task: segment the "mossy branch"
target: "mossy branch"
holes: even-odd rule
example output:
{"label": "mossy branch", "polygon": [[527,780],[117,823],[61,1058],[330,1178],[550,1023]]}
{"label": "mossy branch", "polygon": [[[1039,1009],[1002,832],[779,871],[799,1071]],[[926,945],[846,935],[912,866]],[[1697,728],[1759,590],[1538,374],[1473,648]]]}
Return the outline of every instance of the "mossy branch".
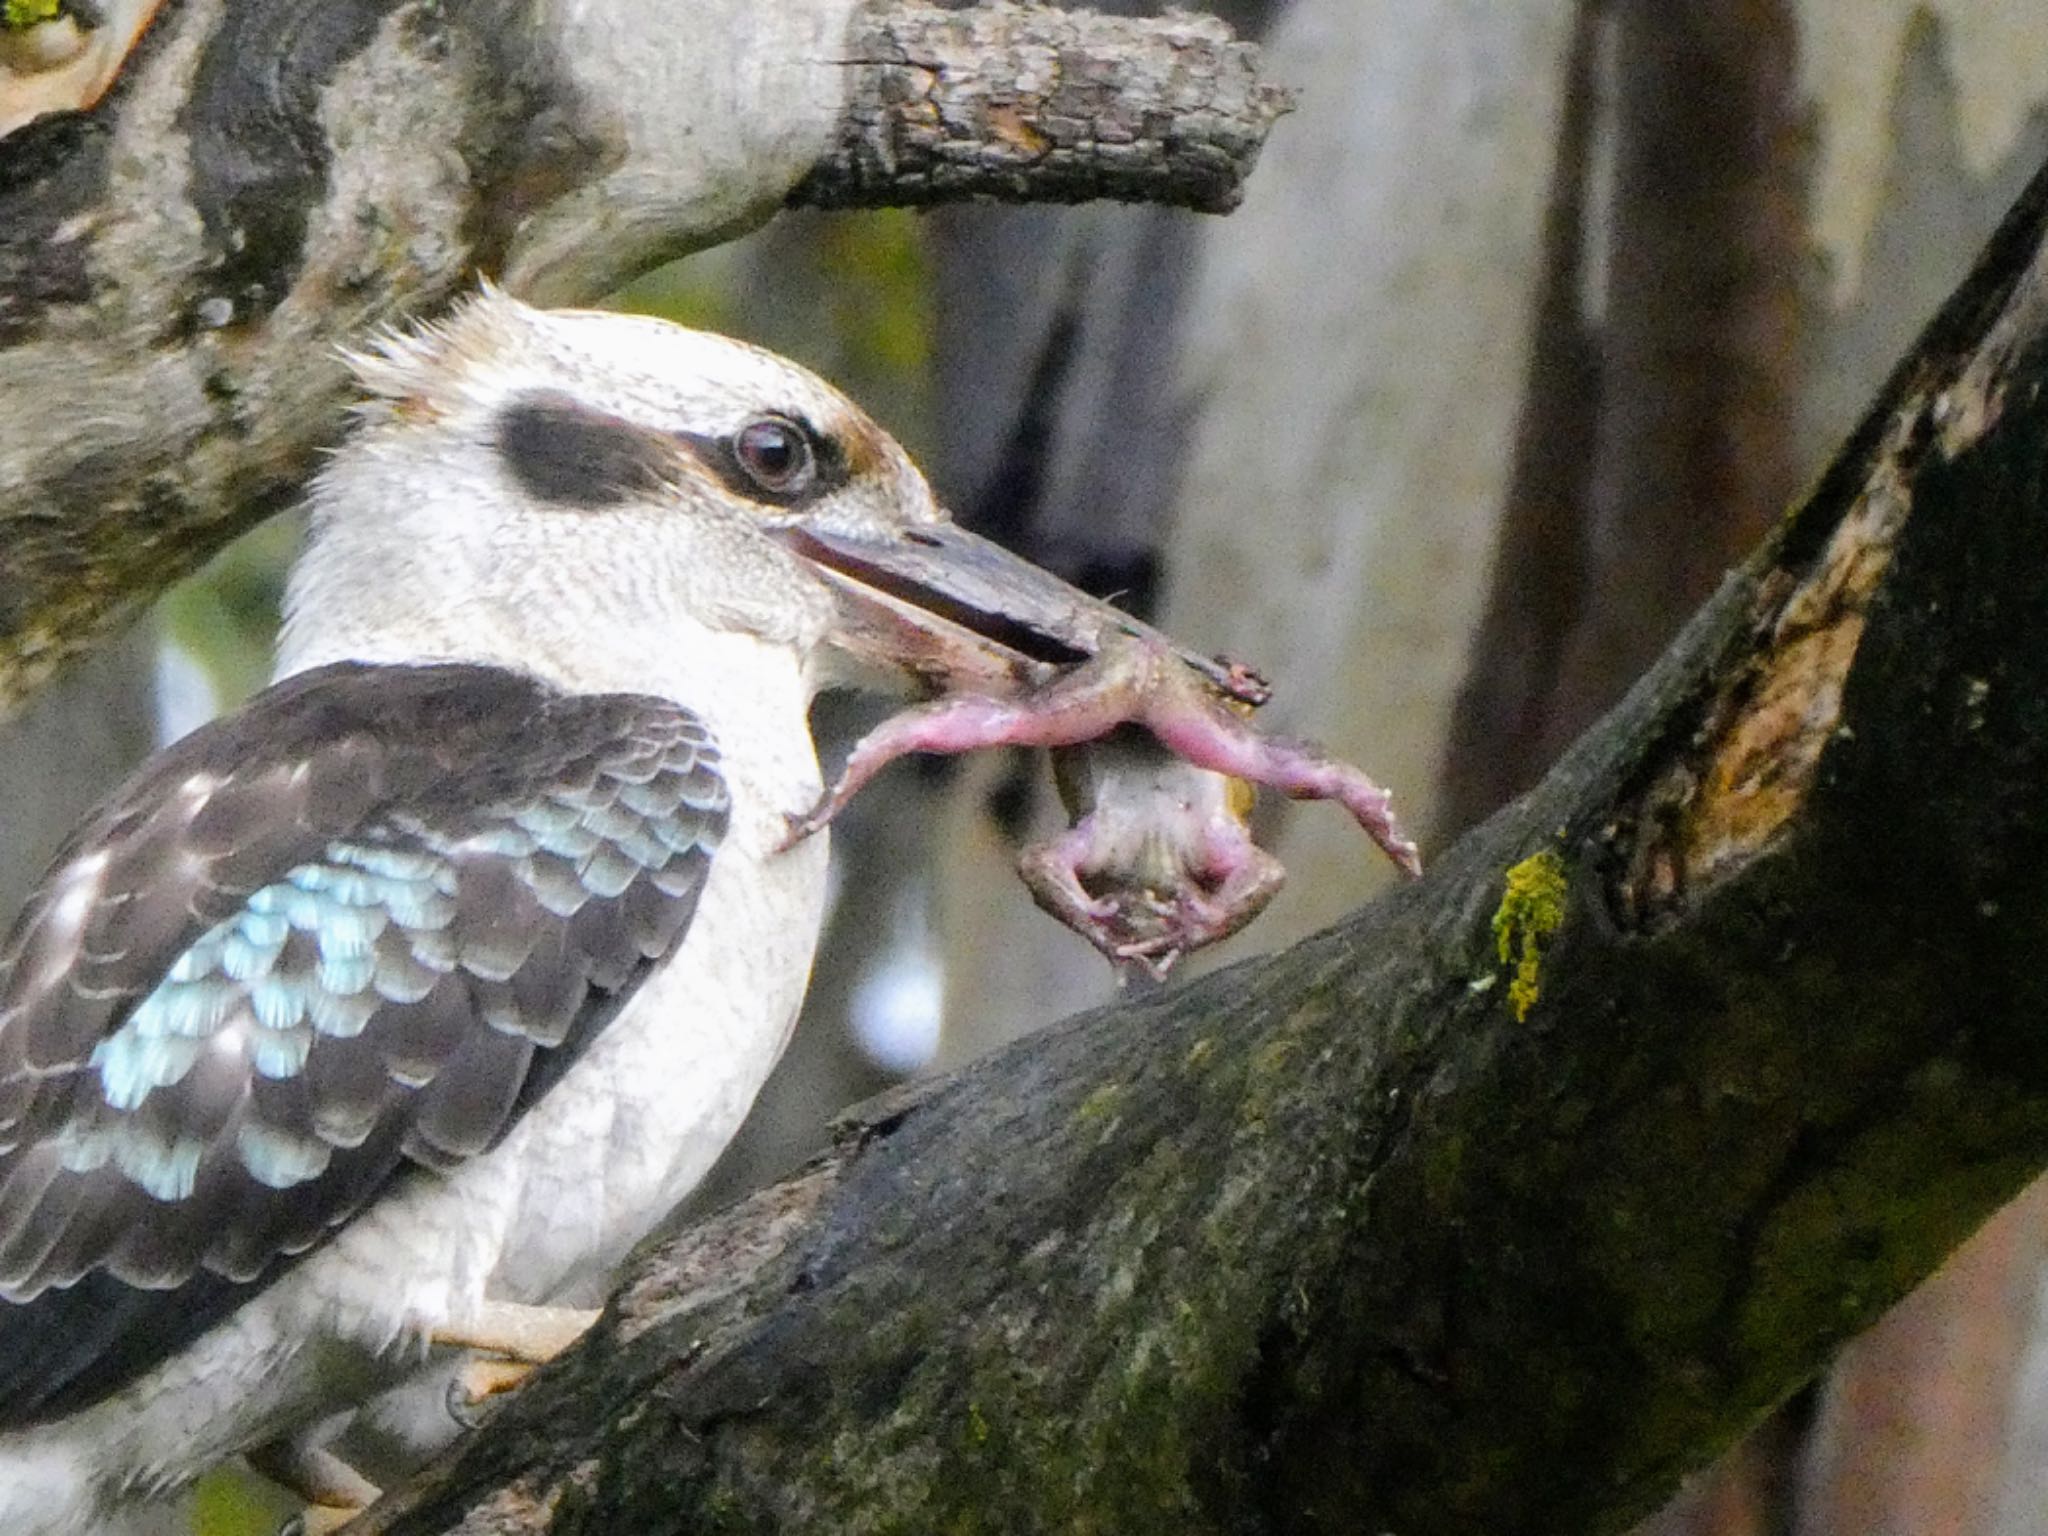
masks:
{"label": "mossy branch", "polygon": [[2043,174],[1814,491],[1627,698],[1527,797],[1464,840],[1427,877],[1291,951],[1236,967],[1169,997],[1068,1020],[951,1081],[864,1114],[830,1155],[789,1182],[644,1255],[588,1344],[533,1380],[486,1430],[364,1521],[366,1532],[828,1531],[1394,1531],[1409,1536],[1621,1531],[1801,1383],[2048,1162],[2048,455],[2048,173]]}

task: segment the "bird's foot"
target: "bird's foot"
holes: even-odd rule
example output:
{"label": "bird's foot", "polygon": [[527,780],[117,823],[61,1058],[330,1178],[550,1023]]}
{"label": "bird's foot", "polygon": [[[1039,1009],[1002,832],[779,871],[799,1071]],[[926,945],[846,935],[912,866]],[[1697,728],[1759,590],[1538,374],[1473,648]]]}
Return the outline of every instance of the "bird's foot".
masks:
{"label": "bird's foot", "polygon": [[1409,875],[1421,872],[1418,851],[1392,814],[1389,795],[1362,772],[1308,744],[1263,736],[1190,667],[1157,642],[1130,634],[1107,641],[1097,655],[1020,698],[960,694],[901,711],[859,741],[838,779],[809,814],[791,820],[785,847],[826,826],[880,769],[898,757],[917,752],[956,754],[994,746],[1069,747],[1099,740],[1123,724],[1142,725],[1173,755],[1201,769],[1273,788],[1294,799],[1338,801],[1392,860]]}
{"label": "bird's foot", "polygon": [[537,1367],[530,1362],[489,1358],[480,1358],[469,1361],[457,1375],[457,1384],[469,1405],[475,1405],[514,1389],[525,1381]]}
{"label": "bird's foot", "polygon": [[528,1305],[501,1301],[486,1301],[461,1324],[448,1324],[433,1330],[430,1340],[433,1344],[472,1349],[531,1367],[549,1362],[588,1331],[601,1314],[596,1310]]}
{"label": "bird's foot", "polygon": [[249,1453],[246,1459],[256,1471],[306,1502],[306,1507],[280,1527],[279,1536],[324,1536],[339,1530],[379,1498],[381,1490],[332,1452],[315,1445],[285,1440],[270,1443]]}
{"label": "bird's foot", "polygon": [[480,1351],[484,1357],[465,1362],[449,1383],[445,1403],[450,1416],[465,1428],[476,1428],[485,1404],[519,1386],[539,1365],[547,1363],[582,1337],[601,1315],[597,1310],[542,1306],[487,1300],[462,1323],[443,1325],[430,1333],[431,1344]]}

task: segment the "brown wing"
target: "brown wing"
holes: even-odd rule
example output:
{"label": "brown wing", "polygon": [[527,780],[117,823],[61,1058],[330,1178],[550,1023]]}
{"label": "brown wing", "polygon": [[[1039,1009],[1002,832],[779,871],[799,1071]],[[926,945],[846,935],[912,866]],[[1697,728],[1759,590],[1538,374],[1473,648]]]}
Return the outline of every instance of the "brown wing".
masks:
{"label": "brown wing", "polygon": [[339,665],[290,679],[152,760],[78,832],[27,907],[0,959],[0,1429],[96,1401],[214,1322],[410,1170],[446,1170],[494,1144],[681,939],[727,820],[727,799],[715,751],[700,722],[672,702],[637,696],[571,696],[498,668]]}

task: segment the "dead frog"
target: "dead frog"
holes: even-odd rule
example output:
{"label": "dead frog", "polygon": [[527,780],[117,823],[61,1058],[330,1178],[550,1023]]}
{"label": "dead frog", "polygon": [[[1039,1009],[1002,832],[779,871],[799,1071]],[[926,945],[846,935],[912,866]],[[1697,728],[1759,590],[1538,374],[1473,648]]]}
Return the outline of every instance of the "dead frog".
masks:
{"label": "dead frog", "polygon": [[1019,871],[1041,906],[1089,940],[1116,965],[1162,976],[1181,955],[1235,933],[1265,908],[1285,877],[1279,862],[1253,842],[1246,820],[1254,786],[1269,786],[1294,799],[1338,801],[1404,873],[1420,873],[1419,853],[1392,814],[1389,795],[1359,770],[1307,744],[1260,734],[1248,714],[1270,691],[1248,668],[1223,668],[1223,681],[1204,675],[1149,632],[1108,635],[1095,656],[1015,695],[962,694],[903,710],[859,741],[837,780],[810,814],[792,821],[790,842],[825,826],[886,763],[912,752],[960,753],[991,746],[1053,747],[1069,810],[1078,818],[1065,834],[1024,850]]}
{"label": "dead frog", "polygon": [[1023,848],[1018,870],[1039,906],[1092,943],[1124,977],[1136,970],[1162,981],[1181,956],[1229,937],[1259,915],[1285,882],[1285,867],[1253,840],[1247,820],[1256,794],[1248,782],[1196,767],[1172,754],[1141,728],[1125,725],[1099,741],[1052,752],[1055,780],[1073,824],[1058,836]]}

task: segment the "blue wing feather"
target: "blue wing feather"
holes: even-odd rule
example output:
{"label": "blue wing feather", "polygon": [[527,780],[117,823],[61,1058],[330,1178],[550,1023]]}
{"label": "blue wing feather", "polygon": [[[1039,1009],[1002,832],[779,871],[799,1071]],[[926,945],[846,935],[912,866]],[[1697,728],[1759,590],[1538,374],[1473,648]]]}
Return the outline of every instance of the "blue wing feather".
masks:
{"label": "blue wing feather", "polygon": [[728,816],[715,750],[700,724],[671,702],[630,696],[570,697],[513,673],[471,666],[371,668],[350,664],[291,679],[148,764],[74,837],[0,953],[0,1429],[37,1421],[101,1398],[238,1304],[394,1180],[443,1172],[493,1145],[680,940]]}

